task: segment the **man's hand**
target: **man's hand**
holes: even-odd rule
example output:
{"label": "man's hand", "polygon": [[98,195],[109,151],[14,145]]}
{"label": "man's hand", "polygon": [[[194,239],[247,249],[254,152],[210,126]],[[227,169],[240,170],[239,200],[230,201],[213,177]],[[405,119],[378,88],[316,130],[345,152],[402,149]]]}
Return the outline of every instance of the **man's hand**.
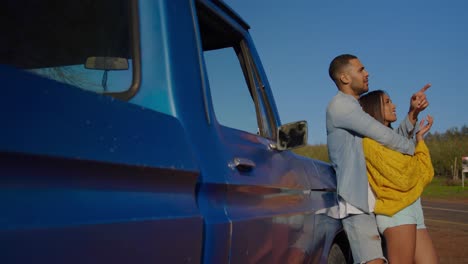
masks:
{"label": "man's hand", "polygon": [[416,123],[419,113],[421,112],[429,106],[429,103],[426,97],[425,91],[429,89],[432,85],[428,83],[422,88],[417,92],[411,96],[410,104],[410,108],[408,114],[409,119],[413,125]]}

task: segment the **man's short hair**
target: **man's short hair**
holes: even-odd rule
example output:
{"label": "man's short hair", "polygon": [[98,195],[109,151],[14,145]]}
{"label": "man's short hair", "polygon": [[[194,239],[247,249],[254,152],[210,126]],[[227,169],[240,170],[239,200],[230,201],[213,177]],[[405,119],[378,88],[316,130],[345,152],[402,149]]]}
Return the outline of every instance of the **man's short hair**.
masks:
{"label": "man's short hair", "polygon": [[350,60],[355,59],[357,59],[357,57],[353,55],[349,54],[343,54],[334,58],[331,62],[329,68],[329,75],[331,79],[335,82],[337,82],[338,78],[337,74],[344,66],[348,65]]}

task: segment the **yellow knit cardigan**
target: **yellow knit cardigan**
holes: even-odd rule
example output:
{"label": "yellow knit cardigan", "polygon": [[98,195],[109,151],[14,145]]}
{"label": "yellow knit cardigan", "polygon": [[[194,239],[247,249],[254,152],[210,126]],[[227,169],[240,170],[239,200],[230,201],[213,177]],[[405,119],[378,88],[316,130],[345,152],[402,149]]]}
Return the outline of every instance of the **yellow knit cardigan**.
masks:
{"label": "yellow knit cardigan", "polygon": [[420,141],[416,146],[414,156],[406,155],[390,149],[373,140],[368,138],[363,138],[363,145],[364,153],[366,161],[367,172],[369,183],[376,196],[376,201],[374,213],[391,216],[414,202],[422,193],[425,186],[432,181],[434,173],[429,151],[424,141]]}

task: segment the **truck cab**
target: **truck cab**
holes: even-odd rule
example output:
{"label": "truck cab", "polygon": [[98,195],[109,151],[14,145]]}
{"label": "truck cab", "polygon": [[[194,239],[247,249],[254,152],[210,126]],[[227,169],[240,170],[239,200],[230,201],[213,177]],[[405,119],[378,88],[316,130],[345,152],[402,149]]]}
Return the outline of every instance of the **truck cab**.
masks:
{"label": "truck cab", "polygon": [[3,124],[0,143],[0,263],[341,263],[350,262],[350,251],[340,221],[316,212],[336,204],[336,177],[330,164],[293,154],[291,149],[306,144],[307,123],[303,121],[282,124],[267,77],[249,33],[249,24],[221,0],[19,0],[2,2],[0,57],[0,76],[3,102],[0,106],[0,114]]}

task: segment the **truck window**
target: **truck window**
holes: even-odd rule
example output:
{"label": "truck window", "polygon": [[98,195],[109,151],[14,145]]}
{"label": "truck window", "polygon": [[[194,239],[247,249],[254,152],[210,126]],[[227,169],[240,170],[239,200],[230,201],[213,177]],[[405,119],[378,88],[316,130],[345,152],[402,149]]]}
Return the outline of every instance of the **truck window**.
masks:
{"label": "truck window", "polygon": [[256,114],[255,106],[244,77],[234,50],[231,48],[226,48],[222,49],[205,52],[205,60],[211,91],[213,105],[218,122],[223,125],[253,133],[259,132]]}
{"label": "truck window", "polygon": [[201,5],[198,5],[198,15],[203,48],[205,64],[210,88],[213,105],[217,121],[222,125],[270,138],[274,138],[275,126],[269,111],[269,106],[263,90],[262,83],[256,69],[255,64],[249,51],[247,42],[241,33],[228,23]]}
{"label": "truck window", "polygon": [[22,0],[20,5],[14,1],[2,1],[0,8],[4,14],[0,20],[3,25],[0,30],[2,37],[0,44],[0,63],[22,69],[47,78],[98,93],[123,93],[129,90],[132,85],[134,64],[131,25],[132,17],[130,0],[94,0],[72,1],[50,0]]}

